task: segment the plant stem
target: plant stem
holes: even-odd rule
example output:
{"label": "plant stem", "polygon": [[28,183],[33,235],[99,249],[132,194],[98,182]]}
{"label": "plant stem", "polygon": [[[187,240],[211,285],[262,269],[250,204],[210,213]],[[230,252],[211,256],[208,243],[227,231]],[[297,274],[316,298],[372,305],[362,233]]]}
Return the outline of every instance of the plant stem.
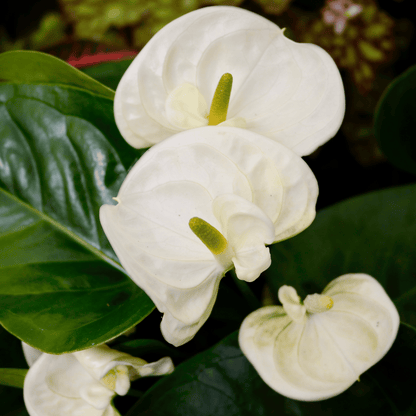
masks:
{"label": "plant stem", "polygon": [[261,303],[253,293],[246,282],[239,279],[236,274],[235,269],[231,269],[230,273],[236,285],[241,293],[245,299],[251,310],[255,310],[260,308],[261,307]]}

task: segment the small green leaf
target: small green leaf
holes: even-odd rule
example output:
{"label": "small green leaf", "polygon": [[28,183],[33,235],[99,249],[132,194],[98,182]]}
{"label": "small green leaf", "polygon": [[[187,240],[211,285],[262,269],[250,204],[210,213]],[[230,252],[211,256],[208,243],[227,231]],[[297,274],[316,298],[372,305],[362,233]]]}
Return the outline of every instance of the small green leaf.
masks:
{"label": "small green leaf", "polygon": [[376,136],[381,149],[391,163],[397,167],[412,173],[416,174],[416,136],[415,132],[416,118],[416,66],[413,66],[392,82],[388,87],[381,98],[376,109],[374,127]]}
{"label": "small green leaf", "polygon": [[0,54],[0,82],[6,83],[23,84],[52,84],[56,85],[77,87],[108,98],[114,99],[114,91],[63,61],[50,55],[44,53],[33,51],[11,51]]}
{"label": "small green leaf", "polygon": [[24,381],[26,375],[28,371],[24,369],[4,368],[0,368],[0,384],[6,386],[19,388],[23,389]]}

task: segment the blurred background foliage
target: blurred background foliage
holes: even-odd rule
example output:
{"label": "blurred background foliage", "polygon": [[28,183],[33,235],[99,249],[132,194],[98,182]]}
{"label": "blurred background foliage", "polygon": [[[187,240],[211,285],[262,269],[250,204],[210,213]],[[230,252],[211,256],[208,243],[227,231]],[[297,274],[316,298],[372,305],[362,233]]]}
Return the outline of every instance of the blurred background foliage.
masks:
{"label": "blurred background foliage", "polygon": [[[414,182],[414,176],[387,162],[378,145],[374,133],[373,125],[376,106],[384,90],[398,76],[415,63],[413,51],[415,44],[412,0],[47,0],[23,4],[12,0],[5,0],[5,7],[0,17],[0,52],[16,49],[29,49],[47,52],[88,71],[90,75],[115,88],[129,61],[116,66],[101,62],[123,56],[132,59],[155,33],[171,21],[184,14],[199,8],[214,5],[231,5],[248,9],[269,19],[281,27],[286,27],[285,35],[297,42],[309,42],[317,44],[329,52],[339,67],[344,80],[347,102],[346,116],[336,140],[332,140],[306,159],[317,177],[321,191],[318,209],[353,196],[374,190]],[[101,58],[94,61],[102,63],[95,68],[87,58],[101,53]],[[125,55],[112,55],[107,53],[121,51]],[[339,185],[334,188],[334,179]]]}

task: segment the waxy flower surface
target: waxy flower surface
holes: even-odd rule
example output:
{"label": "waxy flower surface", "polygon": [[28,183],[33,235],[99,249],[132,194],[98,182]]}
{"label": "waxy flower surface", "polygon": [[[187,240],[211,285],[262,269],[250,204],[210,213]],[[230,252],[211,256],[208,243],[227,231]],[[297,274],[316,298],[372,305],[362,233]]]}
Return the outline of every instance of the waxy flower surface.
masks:
{"label": "waxy flower surface", "polygon": [[338,69],[329,54],[316,45],[296,43],[285,37],[282,29],[263,17],[237,7],[215,6],[194,11],[174,20],[156,34],[134,60],[122,78],[116,91],[114,106],[116,123],[124,139],[133,147],[146,148],[181,131],[214,124],[209,121],[214,94],[220,79],[225,74],[231,74],[233,82],[227,117],[220,124],[243,128],[263,135],[283,144],[301,156],[309,154],[336,134],[341,124],[345,110],[344,90]]}
{"label": "waxy flower surface", "polygon": [[321,294],[308,295],[302,303],[293,286],[283,286],[279,289],[278,296],[283,306],[267,306],[252,313],[243,321],[239,334],[240,348],[265,382],[273,389],[283,395],[296,400],[309,401],[323,400],[340,394],[358,380],[360,375],[380,360],[391,347],[396,337],[400,322],[398,313],[394,305],[380,284],[371,276],[364,274],[346,274],[330,282]]}
{"label": "waxy flower surface", "polygon": [[308,227],[315,217],[315,207],[318,191],[316,179],[306,163],[290,149],[270,139],[247,130],[231,127],[209,126],[183,132],[163,141],[147,151],[130,171],[120,189],[116,206],[105,205],[100,208],[100,219],[104,230],[121,263],[131,277],[151,298],[160,312],[165,313],[160,327],[166,340],[175,345],[180,345],[190,340],[210,315],[217,295],[219,283],[226,271],[234,267],[238,278],[247,281],[254,281],[271,263],[269,250],[266,245],[292,237]]}
{"label": "waxy flower surface", "polygon": [[58,355],[42,354],[37,358],[38,353],[30,351],[31,347],[24,346],[25,355],[28,359],[30,367],[24,382],[24,399],[27,410],[30,416],[119,416],[118,412],[111,403],[116,394],[126,395],[130,387],[130,382],[144,376],[170,374],[173,370],[173,363],[169,357],[165,357],[154,363],[149,363],[139,358],[111,349],[106,344],[90,349],[69,354]]}

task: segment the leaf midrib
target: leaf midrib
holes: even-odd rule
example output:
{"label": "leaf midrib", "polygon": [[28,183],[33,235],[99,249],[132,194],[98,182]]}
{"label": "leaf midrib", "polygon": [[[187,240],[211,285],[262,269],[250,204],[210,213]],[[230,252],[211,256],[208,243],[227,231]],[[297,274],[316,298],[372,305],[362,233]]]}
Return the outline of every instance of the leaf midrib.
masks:
{"label": "leaf midrib", "polygon": [[24,202],[9,192],[2,188],[0,188],[0,192],[1,192],[8,198],[12,200],[17,203],[23,207],[28,211],[31,212],[42,220],[48,223],[53,227],[60,231],[68,237],[79,244],[100,259],[118,270],[124,274],[127,275],[125,271],[120,264],[89,243],[67,228],[54,219]]}
{"label": "leaf midrib", "polygon": [[130,282],[126,280],[125,282],[110,283],[100,287],[96,287],[92,288],[90,287],[71,289],[60,289],[46,290],[37,292],[19,293],[7,293],[0,291],[0,296],[11,296],[15,297],[34,296],[41,296],[50,294],[63,293],[67,293],[71,294],[73,293],[94,292],[92,293],[100,292],[104,292],[109,290],[113,290],[121,288],[124,286],[129,286]]}
{"label": "leaf midrib", "polygon": [[[105,87],[112,93],[112,97],[97,92],[74,84],[60,83],[55,82],[51,83],[45,82],[34,82],[36,83],[21,82],[9,80],[0,80],[0,86],[5,85],[20,85],[35,86],[39,86],[58,87],[66,89],[73,89],[88,93],[95,96],[100,98],[109,100],[114,102],[114,97],[115,93],[111,88]],[[103,86],[104,84],[99,83]]]}

